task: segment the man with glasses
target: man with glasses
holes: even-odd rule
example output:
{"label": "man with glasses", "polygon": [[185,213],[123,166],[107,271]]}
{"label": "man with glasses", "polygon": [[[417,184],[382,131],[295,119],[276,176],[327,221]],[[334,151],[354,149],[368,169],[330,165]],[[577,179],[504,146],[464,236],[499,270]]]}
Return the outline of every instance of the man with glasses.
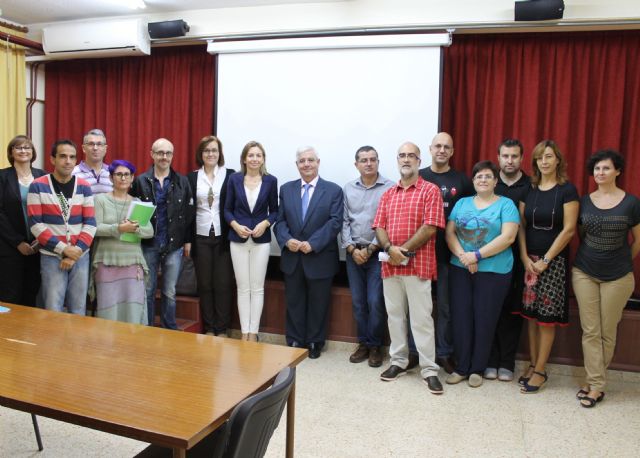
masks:
{"label": "man with glasses", "polygon": [[73,175],[82,178],[90,184],[93,195],[95,194],[111,192],[113,188],[108,169],[108,164],[104,163],[104,158],[107,152],[107,146],[106,137],[103,131],[99,129],[91,129],[84,135],[82,147],[85,157],[73,170]]}
{"label": "man with glasses", "polygon": [[[524,283],[524,268],[522,262],[514,262],[511,285],[501,311],[487,367],[484,373],[484,379],[498,379],[502,381],[512,381],[514,377],[515,358],[519,342],[522,325],[522,316],[511,312],[521,309]],[[524,152],[522,143],[518,140],[509,138],[503,141],[498,148],[498,159],[500,171],[495,193],[510,198],[518,208],[520,202],[524,202],[531,186],[529,177],[521,171],[521,166]],[[514,259],[519,259],[519,249],[517,239],[512,246]]]}
{"label": "man with glasses", "polygon": [[377,258],[379,247],[374,231],[371,227],[381,195],[394,184],[378,173],[379,161],[377,150],[370,146],[362,146],[357,151],[355,157],[355,166],[360,174],[358,178],[346,184],[343,190],[344,198],[344,220],[342,228],[342,243],[346,251],[346,266],[352,298],[353,312],[357,327],[359,345],[349,358],[350,362],[357,363],[367,360],[370,367],[379,367],[382,363],[382,355],[380,351],[384,331],[385,315],[380,263]]}
{"label": "man with glasses", "polygon": [[[454,153],[453,141],[452,136],[445,132],[440,132],[433,139],[429,148],[432,160],[431,166],[420,170],[420,177],[436,185],[441,191],[445,220],[447,220],[456,202],[462,197],[473,195],[474,189],[471,180],[464,174],[451,168],[450,161]],[[453,346],[449,304],[449,288],[448,284],[449,264],[451,254],[446,243],[444,229],[437,231],[436,242],[437,276],[436,293],[437,316],[436,321],[436,351],[437,361],[449,374],[453,372],[455,365],[453,359]]]}
{"label": "man with glasses", "polygon": [[154,227],[154,238],[142,240],[143,254],[149,269],[149,279],[146,290],[149,324],[153,327],[155,314],[155,294],[157,283],[157,273],[159,266],[162,272],[161,301],[161,326],[170,329],[178,329],[175,317],[176,309],[176,286],[182,263],[182,256],[189,256],[191,247],[191,225],[194,214],[194,204],[190,186],[186,177],[175,172],[171,167],[174,151],[173,143],[161,137],[152,144],[151,155],[154,164],[151,168],[137,177],[132,186],[130,194],[146,202],[151,202],[157,207],[151,221]]}
{"label": "man with glasses", "polygon": [[86,311],[86,302],[90,265],[89,247],[92,243],[96,230],[93,198],[89,184],[85,180],[71,175],[77,160],[76,146],[71,140],[63,139],[55,142],[51,151],[51,162],[54,168],[52,173],[35,179],[30,185],[27,197],[27,210],[31,231],[40,246],[41,291],[46,310],[62,311],[65,306],[70,313],[84,315]]}
{"label": "man with glasses", "polygon": [[308,146],[299,148],[296,154],[296,163],[301,179],[290,181],[280,187],[280,204],[274,230],[278,244],[281,250],[280,267],[284,275],[287,310],[286,325],[286,340],[288,345],[294,347],[306,346],[309,350],[309,358],[314,359],[319,358],[325,342],[328,310],[331,302],[331,287],[333,278],[339,269],[339,262],[337,236],[342,226],[343,218],[343,195],[340,186],[319,177],[318,172],[320,160],[314,148]]}
{"label": "man with glasses", "polygon": [[421,376],[432,394],[443,394],[443,388],[438,376],[439,367],[436,361],[434,328],[432,316],[431,282],[436,276],[435,236],[438,228],[444,228],[445,224],[441,196],[437,186],[424,180],[419,175],[420,151],[416,144],[406,142],[398,149],[397,160],[401,177],[399,182],[382,194],[373,224],[379,245],[389,257],[382,265],[383,288],[391,341],[390,348],[391,366],[380,375],[382,381],[393,381],[405,374],[409,368],[408,325],[408,317],[418,353]]}

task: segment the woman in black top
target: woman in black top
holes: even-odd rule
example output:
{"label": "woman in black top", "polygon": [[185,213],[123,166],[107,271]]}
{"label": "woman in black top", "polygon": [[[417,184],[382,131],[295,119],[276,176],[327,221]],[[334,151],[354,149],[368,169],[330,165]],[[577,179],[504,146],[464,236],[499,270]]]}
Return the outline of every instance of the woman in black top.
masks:
{"label": "woman in black top", "polygon": [[0,301],[32,306],[36,306],[36,297],[40,287],[40,270],[39,255],[34,240],[27,222],[26,202],[29,186],[34,179],[45,174],[43,170],[31,167],[36,157],[36,150],[29,138],[19,134],[9,142],[7,149],[7,157],[11,166],[0,171]]}
{"label": "woman in black top", "polygon": [[579,207],[577,190],[574,185],[567,181],[566,163],[556,144],[549,139],[537,144],[532,153],[532,164],[531,189],[524,202],[520,202],[521,225],[519,231],[520,254],[525,270],[525,286],[523,296],[522,316],[528,319],[528,330],[531,362],[526,374],[519,379],[522,393],[533,393],[538,391],[548,379],[545,368],[555,337],[555,325],[566,326],[568,322],[567,278],[568,268],[568,245],[575,232]]}
{"label": "woman in black top", "polygon": [[[590,409],[603,399],[606,380],[606,371],[615,351],[617,326],[622,316],[622,312],[635,287],[633,271],[633,259],[640,251],[640,200],[617,186],[616,181],[624,167],[624,158],[613,150],[603,150],[595,153],[589,160],[587,168],[593,176],[598,188],[592,193],[581,198],[579,228],[581,240],[572,272],[572,282],[579,308],[581,325],[583,330],[582,341],[586,379],[577,396],[582,406]],[[628,236],[630,231],[634,242],[629,245]]]}

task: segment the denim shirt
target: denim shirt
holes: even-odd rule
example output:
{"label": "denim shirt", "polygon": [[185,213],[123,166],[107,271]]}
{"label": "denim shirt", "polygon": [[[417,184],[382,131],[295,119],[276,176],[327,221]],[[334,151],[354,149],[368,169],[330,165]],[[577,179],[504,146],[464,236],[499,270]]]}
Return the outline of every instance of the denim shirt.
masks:
{"label": "denim shirt", "polygon": [[154,240],[154,246],[161,248],[165,247],[168,242],[168,224],[167,201],[168,191],[171,184],[170,175],[163,180],[162,186],[159,181],[154,175],[153,180],[154,191],[156,203],[156,230]]}

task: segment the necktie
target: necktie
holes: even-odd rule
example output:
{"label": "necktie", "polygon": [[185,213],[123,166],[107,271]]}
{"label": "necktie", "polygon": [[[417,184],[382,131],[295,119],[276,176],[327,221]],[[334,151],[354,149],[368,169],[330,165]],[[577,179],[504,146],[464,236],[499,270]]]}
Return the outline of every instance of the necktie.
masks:
{"label": "necktie", "polygon": [[304,222],[308,208],[309,202],[309,190],[311,186],[311,185],[307,183],[303,185],[304,189],[304,191],[302,197],[302,218]]}

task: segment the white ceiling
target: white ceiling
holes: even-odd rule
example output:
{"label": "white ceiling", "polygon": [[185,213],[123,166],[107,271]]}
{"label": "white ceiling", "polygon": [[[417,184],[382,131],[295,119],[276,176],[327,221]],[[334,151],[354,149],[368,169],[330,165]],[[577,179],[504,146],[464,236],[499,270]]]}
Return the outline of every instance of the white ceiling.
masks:
{"label": "white ceiling", "polygon": [[117,0],[0,0],[0,18],[23,25],[51,22],[141,14],[166,13],[176,11],[270,5],[298,3],[316,3],[336,1],[341,0],[145,0],[146,8],[136,10],[130,8]]}

